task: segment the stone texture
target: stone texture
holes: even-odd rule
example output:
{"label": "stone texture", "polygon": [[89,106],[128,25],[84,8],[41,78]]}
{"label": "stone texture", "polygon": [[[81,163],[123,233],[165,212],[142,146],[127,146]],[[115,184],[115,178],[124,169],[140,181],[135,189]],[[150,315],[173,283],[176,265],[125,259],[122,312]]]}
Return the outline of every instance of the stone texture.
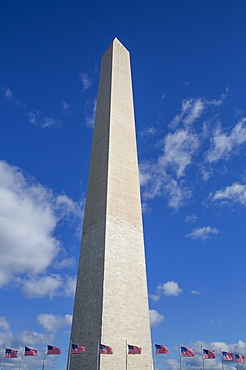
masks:
{"label": "stone texture", "polygon": [[[70,370],[82,369],[87,370],[109,370],[126,369],[126,343],[142,347],[142,355],[127,355],[128,369],[136,370],[145,369],[152,369],[152,359],[146,274],[139,182],[134,116],[129,51],[117,40],[115,39],[103,56],[102,61],[93,141],[88,186],[83,229],[81,253],[80,257],[71,336],[73,344],[86,345],[87,349],[84,354],[71,356]],[[98,342],[113,347],[114,355],[97,355]]]}

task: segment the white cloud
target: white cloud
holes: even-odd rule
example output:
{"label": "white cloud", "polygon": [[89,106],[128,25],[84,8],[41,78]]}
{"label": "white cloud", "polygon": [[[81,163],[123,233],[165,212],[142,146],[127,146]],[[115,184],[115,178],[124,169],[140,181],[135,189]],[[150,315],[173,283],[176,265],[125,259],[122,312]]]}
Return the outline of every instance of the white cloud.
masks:
{"label": "white cloud", "polygon": [[86,125],[88,128],[92,128],[94,127],[95,117],[96,111],[97,99],[92,100],[94,101],[89,100],[86,102],[85,107],[85,113]]}
{"label": "white cloud", "polygon": [[195,295],[199,295],[204,293],[203,292],[195,290],[191,290],[191,294]]}
{"label": "white cloud", "polygon": [[42,124],[41,122],[41,127],[43,128],[47,128],[60,126],[60,122],[58,120],[51,117],[44,117]]}
{"label": "white cloud", "polygon": [[140,135],[141,138],[145,138],[148,139],[148,138],[153,136],[155,135],[157,131],[154,127],[155,126],[150,126],[148,127],[141,132]]}
{"label": "white cloud", "polygon": [[238,183],[233,183],[232,185],[225,188],[225,190],[221,190],[217,191],[213,194],[214,193],[210,193],[209,197],[213,200],[218,203],[224,204],[229,202],[229,201],[233,203],[234,204],[246,205],[246,185],[242,185]]}
{"label": "white cloud", "polygon": [[192,156],[199,147],[199,140],[198,136],[189,130],[181,129],[173,133],[168,134],[165,138],[164,143],[164,151],[163,156],[159,157],[158,161],[161,167],[166,168],[170,166],[173,171],[175,171],[178,178],[184,175],[186,167],[190,164],[192,160]]}
{"label": "white cloud", "polygon": [[5,99],[9,102],[9,103],[14,104],[15,107],[19,106],[24,107],[25,107],[25,104],[21,103],[21,101],[16,97],[11,89],[7,88],[1,88],[0,86],[0,91],[2,91]]}
{"label": "white cloud", "polygon": [[199,98],[195,99],[193,98],[183,99],[181,108],[180,113],[176,115],[170,123],[169,126],[171,128],[175,128],[182,122],[186,123],[187,124],[191,124],[201,115],[205,108],[205,105],[202,99]]}
{"label": "white cloud", "polygon": [[161,295],[159,294],[149,294],[149,299],[150,297],[153,301],[157,302],[161,299]]}
{"label": "white cloud", "polygon": [[8,88],[7,87],[4,91],[4,95],[6,99],[10,101],[13,100],[13,92]]}
{"label": "white cloud", "polygon": [[168,282],[164,284],[157,287],[157,291],[161,292],[163,295],[172,296],[177,296],[182,293],[182,289],[179,286],[177,282],[172,281],[168,281]]}
{"label": "white cloud", "polygon": [[[61,249],[60,241],[55,237],[55,230],[58,223],[63,217],[74,219],[78,219],[81,215],[77,204],[66,197],[56,197],[51,190],[44,187],[33,179],[26,179],[19,168],[11,165],[4,161],[0,161],[0,286],[4,286],[10,283],[10,282],[21,285],[26,292],[32,292],[30,285],[31,281],[35,281],[37,275],[45,273],[47,269],[59,254]],[[51,280],[53,288],[59,282],[58,278]],[[44,284],[42,278],[39,282]]]}
{"label": "white cloud", "polygon": [[151,199],[158,196],[168,195],[168,205],[176,210],[181,206],[185,205],[188,200],[191,196],[190,190],[186,187],[182,178],[185,174],[186,168],[191,165],[193,156],[199,148],[199,137],[189,129],[185,130],[182,129],[166,136],[164,142],[163,154],[159,156],[155,164],[146,162],[140,164],[140,173],[141,185],[144,187],[143,192],[143,197],[146,199]]}
{"label": "white cloud", "polygon": [[209,226],[205,227],[200,227],[193,229],[193,231],[189,234],[188,234],[184,236],[189,237],[193,239],[202,239],[204,240],[210,238],[215,234],[218,234],[219,232],[220,231],[216,228],[212,228]]}
{"label": "white cloud", "polygon": [[214,326],[218,326],[222,324],[222,322],[218,321],[213,320],[215,319],[211,319],[209,322],[209,324]]}
{"label": "white cloud", "polygon": [[[3,332],[0,331],[0,346],[2,349],[5,344],[8,347],[19,351],[18,355],[22,354],[23,348],[23,343],[28,343],[28,346],[33,348],[38,349],[38,356],[33,359],[32,366],[29,361],[30,369],[35,369],[40,366],[40,363],[43,356],[43,350],[44,346],[47,341],[52,343],[54,339],[54,335],[51,333],[47,334],[43,333],[39,333],[29,330],[25,330],[21,332],[17,332],[13,333],[11,329],[7,331]],[[16,363],[16,359],[8,359],[5,364],[6,367],[7,361],[10,368],[17,369]],[[18,369],[19,367],[19,359],[18,361]],[[48,362],[47,365],[48,367]]]}
{"label": "white cloud", "polygon": [[59,213],[60,217],[65,218],[63,217],[67,217],[71,218],[71,216],[81,219],[83,216],[83,201],[78,202],[74,202],[71,198],[64,194],[62,195],[58,195],[56,199],[56,208]]}
{"label": "white cloud", "polygon": [[153,310],[149,310],[150,320],[150,326],[153,327],[158,327],[156,326],[161,325],[159,324],[165,320],[165,319],[164,315],[159,314],[156,310],[152,309]]}
{"label": "white cloud", "polygon": [[183,181],[179,182],[173,179],[171,179],[166,183],[165,188],[166,192],[167,191],[169,197],[168,201],[168,205],[174,209],[177,210],[182,206],[184,206],[190,199],[192,195],[190,190],[186,187],[185,187],[182,182]]}
{"label": "white cloud", "polygon": [[82,90],[83,92],[90,88],[90,87],[92,84],[92,82],[90,78],[89,78],[87,73],[82,72],[79,77],[80,80],[82,84]]}
{"label": "white cloud", "polygon": [[208,100],[204,98],[188,98],[183,100],[181,106],[180,113],[175,116],[171,122],[170,121],[169,127],[174,129],[175,128],[181,123],[182,123],[187,126],[192,124],[199,118],[200,118],[203,113],[208,110],[209,106],[210,107],[218,106],[222,104],[223,100],[226,96],[226,94],[222,94],[220,99],[216,100]]}
{"label": "white cloud", "polygon": [[18,283],[21,287],[23,294],[29,298],[40,298],[44,296],[49,296],[51,299],[55,296],[73,296],[75,291],[76,279],[72,277],[64,277],[58,274],[53,274],[51,275],[39,276],[35,278],[21,279],[17,279]]}
{"label": "white cloud", "polygon": [[75,265],[75,258],[73,257],[69,258],[63,258],[60,260],[56,260],[53,264],[52,266],[57,269],[70,268],[74,267]]}
{"label": "white cloud", "polygon": [[[0,331],[0,344],[1,352],[5,344],[9,348],[13,349],[18,351],[18,358],[4,360],[3,367],[14,369],[19,368],[20,357],[23,351],[23,343],[27,343],[28,347],[34,348],[38,350],[38,356],[28,358],[28,361],[24,362],[22,367],[28,369],[32,370],[40,368],[42,362],[43,356],[43,352],[46,342],[50,343],[54,342],[54,333],[40,333],[29,330],[24,330],[20,332],[15,330],[14,334],[11,329],[7,329],[9,330]],[[51,368],[54,364],[52,360],[48,359],[47,358],[46,365],[47,368]]]}
{"label": "white cloud", "polygon": [[[186,205],[188,201],[192,198],[192,185],[187,177],[187,173],[195,168],[199,168],[200,175],[206,182],[213,173],[211,168],[205,168],[205,164],[208,166],[208,158],[212,158],[214,151],[212,147],[206,154],[205,162],[201,155],[202,145],[211,135],[212,130],[210,126],[214,123],[214,117],[207,118],[200,131],[194,124],[205,113],[209,112],[215,108],[220,106],[228,93],[228,88],[219,99],[210,100],[203,98],[189,98],[182,101],[180,111],[167,126],[174,131],[165,135],[163,139],[157,142],[159,148],[162,142],[162,151],[155,160],[140,163],[140,175],[143,198],[145,202],[156,197],[166,197],[168,200],[168,205],[176,211],[182,206]],[[234,143],[233,150],[237,147],[235,143],[244,142],[244,132],[243,121],[242,119],[234,129],[229,140]],[[151,135],[156,132],[154,126],[149,126],[141,135]],[[213,146],[214,136],[220,136],[221,132],[217,133],[215,129],[211,142]],[[231,145],[228,149],[222,149],[223,153],[231,150]]]}
{"label": "white cloud", "polygon": [[10,326],[5,317],[0,317],[0,328],[1,328],[6,331],[7,330],[8,330]]}
{"label": "white cloud", "polygon": [[27,343],[31,346],[40,345],[41,343],[43,344],[47,341],[48,337],[50,339],[54,337],[52,336],[47,336],[47,334],[43,333],[39,333],[28,330],[24,330],[26,331],[21,332],[18,336],[19,341],[22,346],[24,344],[22,343]]}
{"label": "white cloud", "polygon": [[72,106],[73,105],[66,103],[68,102],[63,101],[62,104],[62,105],[64,112],[68,113],[70,109]]}
{"label": "white cloud", "polygon": [[187,215],[185,218],[185,222],[192,223],[193,223],[199,218],[194,214],[189,214],[191,215]]}
{"label": "white cloud", "polygon": [[34,125],[38,126],[45,129],[48,128],[56,128],[61,126],[61,124],[59,120],[48,116],[42,117],[39,111],[34,111],[36,112],[29,112],[28,115],[28,119],[31,124]]}
{"label": "white cloud", "polygon": [[239,147],[246,142],[246,128],[245,126],[246,118],[241,118],[232,130],[230,134],[224,133],[220,125],[215,129],[214,134],[210,141],[211,141],[211,147],[206,154],[205,158],[207,162],[215,162],[221,159],[228,159],[230,154],[233,152],[238,151]]}
{"label": "white cloud", "polygon": [[39,314],[37,318],[37,322],[48,332],[55,333],[59,330],[71,325],[72,321],[72,316],[73,315],[67,314],[63,316],[50,314]]}

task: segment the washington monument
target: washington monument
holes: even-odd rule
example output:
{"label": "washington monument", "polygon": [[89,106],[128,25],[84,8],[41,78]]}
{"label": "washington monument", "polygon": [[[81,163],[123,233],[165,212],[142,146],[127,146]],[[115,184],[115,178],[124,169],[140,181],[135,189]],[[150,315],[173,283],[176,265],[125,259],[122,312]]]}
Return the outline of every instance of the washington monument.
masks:
{"label": "washington monument", "polygon": [[[152,369],[152,356],[144,247],[136,140],[129,51],[115,38],[102,58],[96,113],[88,184],[83,229],[81,251],[78,272],[71,336],[71,343],[86,346],[86,351],[81,354],[71,354],[68,364],[69,370],[133,370]],[[142,348],[141,354],[127,354],[128,344]],[[111,347],[114,354],[100,354],[99,348],[100,344]]]}

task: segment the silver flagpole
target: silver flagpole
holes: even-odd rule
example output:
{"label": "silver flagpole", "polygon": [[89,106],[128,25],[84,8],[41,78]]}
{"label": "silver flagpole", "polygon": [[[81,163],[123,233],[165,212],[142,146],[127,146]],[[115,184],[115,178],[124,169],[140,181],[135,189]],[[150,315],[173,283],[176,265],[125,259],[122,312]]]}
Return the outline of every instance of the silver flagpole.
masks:
{"label": "silver flagpole", "polygon": [[70,368],[70,362],[71,352],[72,342],[72,338],[70,338],[69,346],[68,357],[67,370],[71,369]]}
{"label": "silver flagpole", "polygon": [[156,354],[155,345],[155,341],[153,344],[154,358],[154,370],[156,370]]}
{"label": "silver flagpole", "polygon": [[45,364],[47,353],[47,342],[48,344],[47,340],[45,344],[44,354],[43,361],[42,370],[46,369],[45,368]]}
{"label": "silver flagpole", "polygon": [[235,347],[234,348],[234,358],[236,362],[237,366],[237,370],[239,370],[239,366],[236,358],[236,354]]}
{"label": "silver flagpole", "polygon": [[22,368],[22,363],[24,358],[25,346],[26,343],[24,343],[23,353],[22,354],[20,364],[19,370],[23,369]]}
{"label": "silver flagpole", "polygon": [[179,348],[180,362],[180,370],[182,370],[182,360],[181,351],[181,347],[179,343],[178,344]]}
{"label": "silver flagpole", "polygon": [[128,348],[127,339],[126,341],[126,370],[127,370],[128,366]]}
{"label": "silver flagpole", "polygon": [[99,369],[99,365],[100,361],[99,362],[100,354],[100,347],[99,340],[98,338],[97,347],[97,370],[101,370]]}
{"label": "silver flagpole", "polygon": [[224,370],[224,363],[222,359],[222,352],[220,347],[220,359],[221,357],[222,370]]}
{"label": "silver flagpole", "polygon": [[205,364],[203,351],[203,347],[201,344],[201,349],[202,363],[203,370],[205,370]]}
{"label": "silver flagpole", "polygon": [[4,358],[6,348],[5,344],[4,346],[3,353],[0,366],[0,370],[2,369],[2,366]]}

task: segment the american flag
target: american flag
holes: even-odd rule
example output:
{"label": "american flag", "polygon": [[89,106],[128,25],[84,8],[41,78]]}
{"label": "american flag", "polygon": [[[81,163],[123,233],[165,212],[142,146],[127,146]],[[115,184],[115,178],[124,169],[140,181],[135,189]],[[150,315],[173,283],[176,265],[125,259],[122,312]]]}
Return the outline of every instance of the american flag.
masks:
{"label": "american flag", "polygon": [[163,345],[161,345],[155,344],[156,354],[168,354],[169,352],[168,348]]}
{"label": "american flag", "polygon": [[100,345],[100,354],[113,354],[113,349],[111,347],[101,344]]}
{"label": "american flag", "polygon": [[18,351],[7,348],[6,347],[5,352],[4,358],[13,358],[18,357]]}
{"label": "american flag", "polygon": [[214,351],[203,349],[203,356],[204,354],[203,358],[206,359],[215,359],[216,357],[216,355]]}
{"label": "american flag", "polygon": [[235,354],[236,362],[239,363],[244,363],[245,361],[245,357],[243,355],[239,354]]}
{"label": "american flag", "polygon": [[38,355],[38,351],[34,349],[32,349],[28,347],[25,346],[25,351],[24,356],[36,356]]}
{"label": "american flag", "polygon": [[47,345],[48,350],[47,355],[50,355],[61,354],[61,349],[50,345]]}
{"label": "american flag", "polygon": [[234,355],[233,353],[229,353],[224,351],[222,351],[222,354],[224,361],[234,361]]}
{"label": "american flag", "polygon": [[87,347],[79,345],[73,344],[72,343],[72,348],[71,353],[74,354],[80,354],[85,352],[86,348]]}
{"label": "american flag", "polygon": [[180,348],[181,350],[181,356],[184,357],[191,357],[195,356],[195,354],[193,350],[189,348],[181,346]]}
{"label": "american flag", "polygon": [[128,354],[141,354],[142,349],[141,348],[141,347],[134,346],[130,345],[128,345]]}

